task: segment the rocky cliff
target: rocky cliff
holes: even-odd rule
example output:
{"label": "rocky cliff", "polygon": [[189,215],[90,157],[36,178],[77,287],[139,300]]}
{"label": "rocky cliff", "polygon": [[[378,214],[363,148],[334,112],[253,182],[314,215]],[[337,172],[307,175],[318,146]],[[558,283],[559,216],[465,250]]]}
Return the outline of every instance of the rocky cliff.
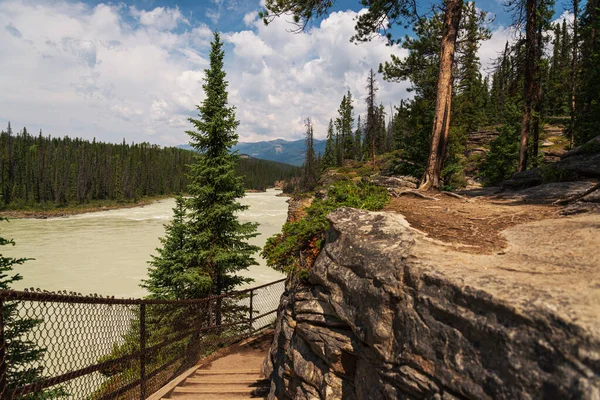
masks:
{"label": "rocky cliff", "polygon": [[600,399],[600,257],[596,247],[600,240],[600,215],[592,215],[536,222],[511,228],[505,232],[508,248],[495,255],[476,255],[457,252],[413,229],[400,214],[369,212],[343,208],[330,214],[331,227],[324,247],[306,281],[289,280],[278,314],[275,338],[264,366],[265,374],[271,378],[270,399]]}

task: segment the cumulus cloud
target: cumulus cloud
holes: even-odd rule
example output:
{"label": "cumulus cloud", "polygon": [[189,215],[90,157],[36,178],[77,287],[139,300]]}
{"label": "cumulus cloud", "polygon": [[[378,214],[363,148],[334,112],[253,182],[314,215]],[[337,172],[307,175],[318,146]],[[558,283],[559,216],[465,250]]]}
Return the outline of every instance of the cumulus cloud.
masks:
{"label": "cumulus cloud", "polygon": [[189,21],[183,16],[178,8],[170,8],[158,7],[150,11],[138,10],[133,5],[131,8],[131,14],[139,20],[140,24],[162,30],[171,30],[176,28],[181,22],[189,25]]}
{"label": "cumulus cloud", "polygon": [[480,59],[482,74],[485,76],[493,73],[496,61],[503,53],[506,43],[512,41],[515,37],[515,32],[513,28],[501,26],[499,26],[491,31],[491,38],[488,40],[483,42],[478,51],[478,55]]}
{"label": "cumulus cloud", "polygon": [[[196,114],[195,106],[203,100],[202,81],[207,62],[211,31],[208,26],[187,20],[177,8],[157,7],[149,11],[120,5],[100,4],[92,7],[85,4],[60,1],[33,4],[9,0],[0,3],[0,48],[1,53],[9,56],[0,58],[0,88],[0,121],[12,120],[14,126],[27,125],[30,130],[44,127],[44,132],[57,136],[66,134],[110,141],[147,141],[167,145],[186,143],[185,131],[189,126],[187,118]],[[225,63],[229,81],[230,101],[237,109],[237,116],[241,123],[238,132],[244,141],[302,137],[304,118],[313,117],[316,137],[325,137],[328,119],[335,116],[342,97],[349,89],[355,97],[356,116],[365,112],[366,78],[370,68],[376,69],[380,63],[389,59],[390,53],[403,56],[406,50],[386,46],[383,39],[360,45],[349,43],[357,12],[335,12],[305,34],[292,35],[285,19],[276,20],[266,28],[258,19],[256,13],[249,13],[242,19],[248,29],[222,34],[227,46]],[[380,80],[378,98],[388,108],[407,96],[407,84],[389,84]],[[227,10],[234,2],[217,0],[213,5],[219,10]]]}

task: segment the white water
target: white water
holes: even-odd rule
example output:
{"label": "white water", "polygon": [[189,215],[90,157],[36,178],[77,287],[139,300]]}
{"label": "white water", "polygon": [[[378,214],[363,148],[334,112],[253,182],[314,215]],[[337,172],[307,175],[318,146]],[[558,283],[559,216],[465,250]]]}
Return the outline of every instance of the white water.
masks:
{"label": "white water", "polygon": [[[23,280],[14,284],[15,289],[34,287],[53,291],[66,290],[86,294],[94,293],[119,297],[142,297],[146,292],[138,285],[146,276],[150,254],[155,254],[155,248],[160,246],[159,237],[164,236],[164,226],[172,217],[173,198],[142,207],[83,214],[64,218],[12,220],[8,223],[2,222],[0,228],[3,237],[15,239],[16,247],[3,246],[2,252],[7,256],[35,258],[14,269],[24,276]],[[260,235],[250,242],[262,247],[268,237],[280,231],[287,215],[286,197],[276,197],[278,191],[270,190],[265,193],[249,193],[242,201],[249,209],[240,215],[242,220],[258,222]],[[256,280],[250,285],[258,285],[280,279],[282,275],[266,266],[265,261],[257,255],[258,266],[254,266],[242,274]]]}

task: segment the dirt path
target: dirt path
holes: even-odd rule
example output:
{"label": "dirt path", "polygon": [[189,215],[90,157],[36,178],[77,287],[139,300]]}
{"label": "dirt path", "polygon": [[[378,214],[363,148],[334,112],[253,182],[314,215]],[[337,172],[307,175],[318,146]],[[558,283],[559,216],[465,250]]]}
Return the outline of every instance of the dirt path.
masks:
{"label": "dirt path", "polygon": [[452,197],[439,193],[433,197],[439,200],[428,200],[410,196],[402,196],[391,200],[385,210],[401,213],[413,227],[425,233],[432,238],[453,244],[458,250],[476,254],[490,254],[502,250],[507,245],[506,240],[500,232],[510,227],[524,223],[558,217],[558,207],[543,205],[522,204],[506,200],[493,199],[489,197],[475,197],[465,200]]}

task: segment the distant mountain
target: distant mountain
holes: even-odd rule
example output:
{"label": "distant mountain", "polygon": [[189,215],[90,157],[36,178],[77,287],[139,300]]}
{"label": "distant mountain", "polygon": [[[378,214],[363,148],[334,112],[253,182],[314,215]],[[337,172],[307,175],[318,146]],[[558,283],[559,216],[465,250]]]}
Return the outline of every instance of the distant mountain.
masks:
{"label": "distant mountain", "polygon": [[[280,162],[297,166],[301,166],[304,161],[306,148],[304,139],[289,141],[282,139],[271,140],[273,141],[249,142],[240,142],[232,149],[237,151],[241,154],[246,154],[255,158]],[[314,139],[314,147],[315,153],[323,155],[325,150],[325,140],[318,140]],[[180,145],[179,148],[190,149],[190,145]]]}

